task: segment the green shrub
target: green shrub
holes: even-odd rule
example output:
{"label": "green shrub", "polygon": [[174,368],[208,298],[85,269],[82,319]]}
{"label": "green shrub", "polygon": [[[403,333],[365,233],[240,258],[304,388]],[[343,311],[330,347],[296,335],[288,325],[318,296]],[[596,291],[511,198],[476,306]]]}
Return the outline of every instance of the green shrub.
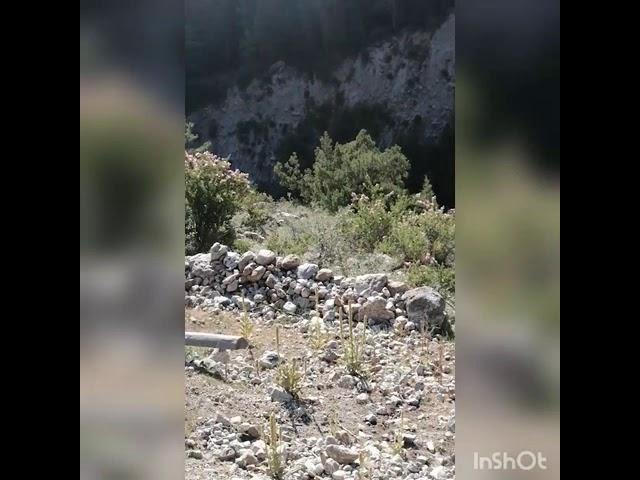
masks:
{"label": "green shrub", "polygon": [[428,176],[425,176],[422,189],[421,190],[420,195],[426,198],[430,199],[434,197],[435,195],[432,185]]}
{"label": "green shrub", "polygon": [[209,141],[199,144],[199,135],[193,132],[194,123],[188,121],[185,125],[185,147],[188,152],[192,153],[203,152],[207,150],[211,147],[211,142]]}
{"label": "green shrub", "polygon": [[315,151],[315,159],[313,167],[302,172],[296,153],[287,162],[276,165],[275,171],[282,185],[295,195],[299,196],[306,203],[315,203],[333,212],[351,203],[352,194],[364,194],[369,196],[378,191],[386,192],[401,191],[408,174],[409,162],[397,145],[382,151],[376,147],[374,140],[363,129],[353,141],[343,144],[334,144],[326,132],[320,140],[320,145]]}
{"label": "green shrub", "polygon": [[455,218],[453,214],[437,210],[425,212],[418,217],[418,223],[423,230],[427,239],[429,254],[438,264],[452,266],[455,261]]}
{"label": "green shrub", "polygon": [[436,289],[447,298],[451,298],[455,296],[455,272],[453,268],[440,265],[433,266],[417,265],[412,265],[407,272],[407,281],[410,285],[415,287],[422,286],[430,286]]}
{"label": "green shrub", "polygon": [[378,249],[383,253],[401,256],[404,260],[414,262],[421,261],[425,257],[428,247],[427,239],[423,230],[416,220],[415,216],[406,216],[394,222],[390,233],[379,244]]}
{"label": "green shrub", "polygon": [[393,223],[393,218],[386,204],[385,199],[380,197],[372,199],[363,195],[353,201],[351,214],[343,216],[342,229],[348,237],[359,249],[367,251],[373,251],[379,243],[381,238],[385,237],[390,233]]}
{"label": "green shrub", "polygon": [[286,162],[278,163],[274,166],[274,172],[275,172],[280,184],[284,187],[293,195],[300,198],[304,189],[304,178],[300,168],[299,160],[297,154],[294,152]]}
{"label": "green shrub", "polygon": [[186,245],[188,253],[201,252],[209,248],[215,241],[226,242],[232,242],[234,235],[233,229],[230,224],[231,217],[241,208],[243,200],[251,190],[247,175],[230,168],[230,163],[208,152],[191,154],[185,152],[185,225]]}
{"label": "green shrub", "polygon": [[[330,266],[343,267],[348,258],[354,253],[354,249],[353,245],[349,243],[349,240],[337,226],[341,217],[338,216],[333,218],[333,222],[326,221],[324,222],[320,221],[315,225],[313,229],[316,240],[312,246],[311,250],[315,260],[321,265],[326,266]],[[313,218],[321,217],[319,214]]]}
{"label": "green shrub", "polygon": [[431,209],[420,212],[413,210],[407,210],[403,212],[397,208],[394,217],[394,221],[389,234],[380,242],[378,249],[383,253],[402,256],[406,261],[452,266],[455,260],[455,219],[453,215],[436,209]]}
{"label": "green shrub", "polygon": [[347,215],[343,215],[341,225],[342,229],[353,244],[362,252],[373,252],[383,239],[390,234],[397,219],[402,218],[415,207],[415,199],[403,193],[390,192],[386,193],[380,188],[374,186],[371,198],[365,195],[354,195]]}
{"label": "green shrub", "polygon": [[251,241],[247,239],[243,238],[236,238],[233,242],[233,249],[237,252],[244,253],[251,250],[253,245]]}
{"label": "green shrub", "polygon": [[241,201],[241,209],[234,220],[234,224],[239,228],[264,235],[266,227],[271,220],[271,212],[273,208],[273,200],[267,195],[254,189],[250,189]]}

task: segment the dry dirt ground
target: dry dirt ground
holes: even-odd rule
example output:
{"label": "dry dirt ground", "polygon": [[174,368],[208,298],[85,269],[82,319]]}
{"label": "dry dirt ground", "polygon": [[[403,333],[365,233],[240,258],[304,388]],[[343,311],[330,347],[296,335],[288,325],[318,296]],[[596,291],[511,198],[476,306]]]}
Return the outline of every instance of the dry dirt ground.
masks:
{"label": "dry dirt ground", "polygon": [[[357,400],[358,388],[340,388],[336,379],[343,373],[344,367],[340,360],[331,364],[319,359],[321,351],[313,349],[309,333],[302,333],[296,324],[279,326],[279,354],[290,361],[296,358],[299,365],[304,365],[305,374],[299,401],[292,406],[270,400],[269,387],[275,385],[274,370],[258,369],[256,360],[266,351],[276,351],[276,325],[256,325],[251,338],[252,348],[230,352],[229,366],[242,365],[245,373],[254,365],[254,371],[221,380],[186,364],[185,373],[185,478],[189,480],[204,479],[265,479],[269,477],[265,462],[249,471],[240,468],[232,461],[222,461],[209,450],[201,433],[219,413],[228,418],[241,416],[243,421],[265,429],[271,412],[275,414],[284,436],[291,441],[324,437],[339,431],[347,431],[355,448],[373,439],[401,456],[406,463],[423,464],[424,468],[419,473],[379,472],[366,478],[396,478],[435,479],[453,478],[455,423],[455,349],[453,341],[425,338],[415,331],[412,335],[391,331],[368,335],[367,343],[372,345],[371,354],[366,357],[371,373],[368,383],[371,390],[365,403]],[[213,315],[199,310],[188,310],[185,316],[185,330],[239,335],[240,330],[240,316],[226,313]],[[413,383],[423,383],[419,406],[407,404],[405,397],[399,406],[389,408],[389,414],[379,414],[389,403],[390,393],[379,387],[388,372],[399,372],[404,390],[417,388]],[[393,451],[394,438],[399,430],[416,436],[415,446]],[[211,351],[187,347],[188,352],[206,357]],[[326,333],[326,340],[340,340],[335,327]],[[378,412],[376,425],[365,422],[365,416]],[[313,478],[312,474],[300,472],[283,478]],[[347,469],[351,478],[357,478],[358,464]],[[202,458],[192,458],[188,452],[195,449],[202,453]],[[386,466],[380,463],[369,467],[373,471]],[[448,473],[432,469],[444,464]],[[332,479],[331,475],[322,474],[314,478]],[[415,374],[420,365],[424,365],[421,376]]]}

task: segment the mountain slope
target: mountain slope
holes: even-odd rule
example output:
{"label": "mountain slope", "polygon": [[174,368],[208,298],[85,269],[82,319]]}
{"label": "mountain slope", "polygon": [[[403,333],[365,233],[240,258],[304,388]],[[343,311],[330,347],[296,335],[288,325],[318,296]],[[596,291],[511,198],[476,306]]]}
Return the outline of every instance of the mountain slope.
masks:
{"label": "mountain slope", "polygon": [[280,61],[272,65],[264,77],[253,79],[245,89],[235,85],[228,89],[222,101],[194,112],[189,117],[202,141],[211,141],[211,151],[230,158],[233,165],[246,172],[259,187],[273,194],[282,194],[273,172],[275,162],[285,160],[294,151],[298,152],[303,164],[309,166],[319,137],[326,129],[334,139],[342,142],[352,139],[361,128],[367,129],[382,147],[396,143],[402,146],[413,166],[409,186],[415,188],[421,185],[424,175],[428,174],[442,203],[453,207],[453,129],[455,72],[454,39],[455,19],[452,13],[435,31],[413,30],[402,32],[364,50],[359,55],[345,58],[325,80],[305,73]]}

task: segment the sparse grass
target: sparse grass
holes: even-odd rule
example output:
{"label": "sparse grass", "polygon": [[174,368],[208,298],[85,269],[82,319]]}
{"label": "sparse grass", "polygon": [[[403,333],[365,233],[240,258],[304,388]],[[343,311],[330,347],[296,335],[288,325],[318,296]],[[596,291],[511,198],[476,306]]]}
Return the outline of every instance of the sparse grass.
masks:
{"label": "sparse grass", "polygon": [[405,453],[404,444],[404,412],[401,412],[401,416],[399,421],[399,425],[394,432],[393,442],[391,446],[394,453],[403,457],[404,457]]}
{"label": "sparse grass", "polygon": [[309,250],[313,241],[313,239],[311,235],[305,232],[301,232],[291,228],[292,229],[279,228],[272,232],[266,239],[266,247],[280,255],[293,254],[304,256]]}
{"label": "sparse grass", "polygon": [[323,327],[321,317],[313,317],[310,327],[310,332],[309,341],[310,345],[313,350],[318,351],[322,349],[327,342],[328,336]]}
{"label": "sparse grass", "polygon": [[342,270],[342,266],[355,252],[350,243],[339,227],[340,214],[334,214],[318,208],[299,205],[287,200],[280,200],[271,204],[271,220],[265,224],[264,233],[265,241],[260,241],[245,239],[242,244],[243,251],[250,250],[256,251],[262,248],[268,248],[280,255],[295,254],[306,260],[312,261],[337,270]]}
{"label": "sparse grass", "polygon": [[393,332],[397,337],[402,338],[407,336],[407,332],[406,325],[402,324],[402,326],[399,322],[393,325]]}
{"label": "sparse grass", "polygon": [[368,378],[368,373],[364,359],[364,347],[366,344],[367,319],[365,317],[363,325],[362,334],[359,338],[354,331],[352,302],[349,302],[348,323],[348,334],[345,338],[342,317],[342,308],[340,308],[339,315],[339,320],[340,334],[344,349],[343,361],[348,372],[352,375],[363,378]]}
{"label": "sparse grass", "polygon": [[394,436],[392,444],[392,449],[394,453],[403,456],[404,454],[404,435],[401,429],[394,432]]}
{"label": "sparse grass", "polygon": [[337,416],[335,412],[331,412],[328,417],[328,421],[329,431],[331,435],[335,437],[339,429],[338,427],[338,423]]}
{"label": "sparse grass", "polygon": [[313,350],[318,351],[322,349],[328,340],[328,336],[324,328],[320,306],[320,299],[318,286],[315,290],[315,306],[316,316],[311,320],[310,333],[310,344]]}
{"label": "sparse grass", "polygon": [[233,243],[233,247],[235,251],[243,253],[248,251],[251,250],[252,246],[253,245],[251,241],[245,238],[236,238]]}
{"label": "sparse grass", "polygon": [[266,428],[264,437],[267,444],[267,463],[269,472],[272,478],[277,479],[281,479],[284,472],[285,464],[283,456],[283,447],[281,441],[281,433],[276,421],[274,413],[270,415],[268,427]]}
{"label": "sparse grass", "polygon": [[443,382],[444,370],[444,346],[441,342],[438,346],[438,357],[436,365],[436,376],[440,384],[444,383]]}
{"label": "sparse grass", "polygon": [[286,216],[278,220],[279,224],[272,232],[268,232],[266,243],[268,247],[280,254],[296,254],[304,258],[326,266],[339,267],[343,264],[353,250],[339,228],[339,221],[340,215],[333,214],[321,209],[300,206],[291,208],[291,204],[283,203],[284,212],[295,216]]}
{"label": "sparse grass", "polygon": [[425,368],[429,368],[429,344],[431,339],[431,335],[428,327],[427,322],[422,322],[420,327],[422,340],[421,345],[420,357],[419,361]]}
{"label": "sparse grass", "polygon": [[[302,375],[300,398],[306,399],[309,393],[309,404],[298,401],[283,405],[273,403],[263,387],[275,384],[276,369],[262,369],[253,361],[248,361],[245,352],[232,352],[232,358],[243,358],[245,365],[251,365],[250,371],[245,367],[239,381],[228,384],[201,375],[187,374],[187,406],[185,415],[202,418],[195,426],[185,425],[185,435],[198,430],[218,411],[228,417],[239,415],[258,426],[263,440],[267,445],[264,451],[273,457],[271,461],[264,459],[259,471],[267,478],[282,480],[304,468],[290,453],[287,436],[291,436],[292,440],[318,435],[333,436],[341,443],[363,451],[352,465],[351,475],[362,480],[373,480],[378,472],[389,467],[388,460],[397,453],[405,463],[415,459],[417,455],[431,456],[425,452],[424,436],[414,428],[419,425],[427,431],[436,428],[440,415],[448,416],[452,407],[450,402],[434,401],[433,396],[439,390],[438,379],[435,374],[437,368],[439,339],[435,338],[427,345],[429,331],[423,328],[411,334],[410,339],[399,339],[398,348],[380,353],[372,348],[380,343],[376,335],[388,336],[387,332],[375,333],[367,329],[364,360],[370,371],[369,380],[373,389],[369,404],[364,405],[356,401],[355,394],[346,394],[343,388],[327,388],[319,392],[306,386],[306,378],[328,385],[334,377],[347,373],[341,359],[337,365],[327,366],[309,351],[309,338],[295,328],[286,328],[280,325],[280,355],[288,360],[297,359],[297,368]],[[404,410],[404,422],[400,419],[403,408],[399,407],[391,416],[377,414],[377,422],[370,424],[362,420],[367,413],[372,412],[385,402],[385,395],[378,394],[376,384],[390,372],[398,372],[400,378],[414,373],[420,354],[425,352],[428,347],[429,373],[418,380],[425,384],[424,400],[418,408],[409,407]],[[258,357],[266,350],[275,350],[275,333],[277,322],[266,326],[256,325],[261,333],[254,333],[255,341],[254,355]],[[385,456],[383,460],[367,457],[367,449],[362,448],[358,434],[360,429],[380,443]],[[362,344],[362,327],[354,310],[352,321],[353,338]],[[271,425],[269,415],[272,411],[276,413],[276,446],[272,449],[269,441]],[[349,334],[348,305],[343,310],[343,337],[345,345]],[[239,316],[225,316],[230,328],[221,330],[237,333]],[[226,465],[213,461],[213,476],[223,478]],[[338,336],[339,324],[328,327],[340,344],[338,352],[343,357],[344,345]],[[223,392],[220,403],[205,401],[210,392]],[[443,355],[446,359],[452,345],[446,340]],[[258,374],[262,379],[262,387],[256,387],[254,380]],[[446,452],[452,449],[453,439],[446,440]],[[415,446],[409,438],[410,434],[416,434],[418,438]],[[308,361],[308,374],[304,375],[304,358]],[[448,372],[449,361],[445,361],[443,371]],[[233,374],[240,369],[232,362]],[[450,376],[444,375],[444,386],[448,383]],[[303,411],[310,416],[297,417]],[[198,391],[191,391],[192,386],[198,386]],[[294,422],[293,429],[287,428]],[[278,441],[280,431],[283,437]]]}
{"label": "sparse grass", "polygon": [[262,369],[258,358],[254,358],[254,366],[256,378],[260,379],[260,374]]}
{"label": "sparse grass", "polygon": [[300,392],[302,380],[304,376],[304,372],[299,369],[296,360],[294,359],[290,362],[286,362],[286,361],[279,366],[276,372],[275,381],[281,387],[288,393],[295,398],[298,398]]}
{"label": "sparse grass", "polygon": [[370,456],[361,450],[359,456],[359,466],[357,471],[359,479],[364,480],[370,480],[371,476],[372,469],[370,463]]}
{"label": "sparse grass", "polygon": [[185,438],[189,438],[195,430],[197,425],[197,416],[195,410],[187,410],[185,417],[184,432]]}
{"label": "sparse grass", "polygon": [[402,264],[402,258],[376,252],[352,252],[344,261],[340,267],[340,271],[347,276],[355,276],[375,272],[391,272]]}
{"label": "sparse grass", "polygon": [[242,295],[242,308],[243,312],[240,319],[240,333],[251,345],[252,336],[255,330],[255,326],[249,317],[247,310],[244,293]]}

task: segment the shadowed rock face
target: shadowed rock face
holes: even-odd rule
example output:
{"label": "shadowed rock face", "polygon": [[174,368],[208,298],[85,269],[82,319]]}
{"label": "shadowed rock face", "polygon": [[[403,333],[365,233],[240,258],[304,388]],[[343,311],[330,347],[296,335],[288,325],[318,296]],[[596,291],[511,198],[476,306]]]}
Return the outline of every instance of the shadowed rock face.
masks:
{"label": "shadowed rock face", "polygon": [[[230,88],[222,104],[194,112],[190,117],[201,140],[211,142],[211,150],[222,156],[229,157],[233,166],[247,172],[258,187],[278,195],[278,184],[273,172],[274,162],[287,158],[293,150],[302,155],[303,165],[311,160],[318,138],[327,129],[334,139],[342,142],[354,138],[359,128],[366,128],[382,147],[409,142],[427,149],[439,145],[453,126],[455,70],[454,19],[452,14],[435,32],[406,32],[369,48],[358,56],[346,59],[334,70],[330,80],[322,80],[305,75],[281,62],[274,64],[264,79],[255,79],[244,89]],[[435,171],[432,181],[437,189],[453,188],[453,177],[439,173],[439,167],[430,168],[429,161],[434,161],[432,155],[419,154],[424,150],[407,148],[406,153],[412,163],[412,173],[424,175],[427,171]]]}

